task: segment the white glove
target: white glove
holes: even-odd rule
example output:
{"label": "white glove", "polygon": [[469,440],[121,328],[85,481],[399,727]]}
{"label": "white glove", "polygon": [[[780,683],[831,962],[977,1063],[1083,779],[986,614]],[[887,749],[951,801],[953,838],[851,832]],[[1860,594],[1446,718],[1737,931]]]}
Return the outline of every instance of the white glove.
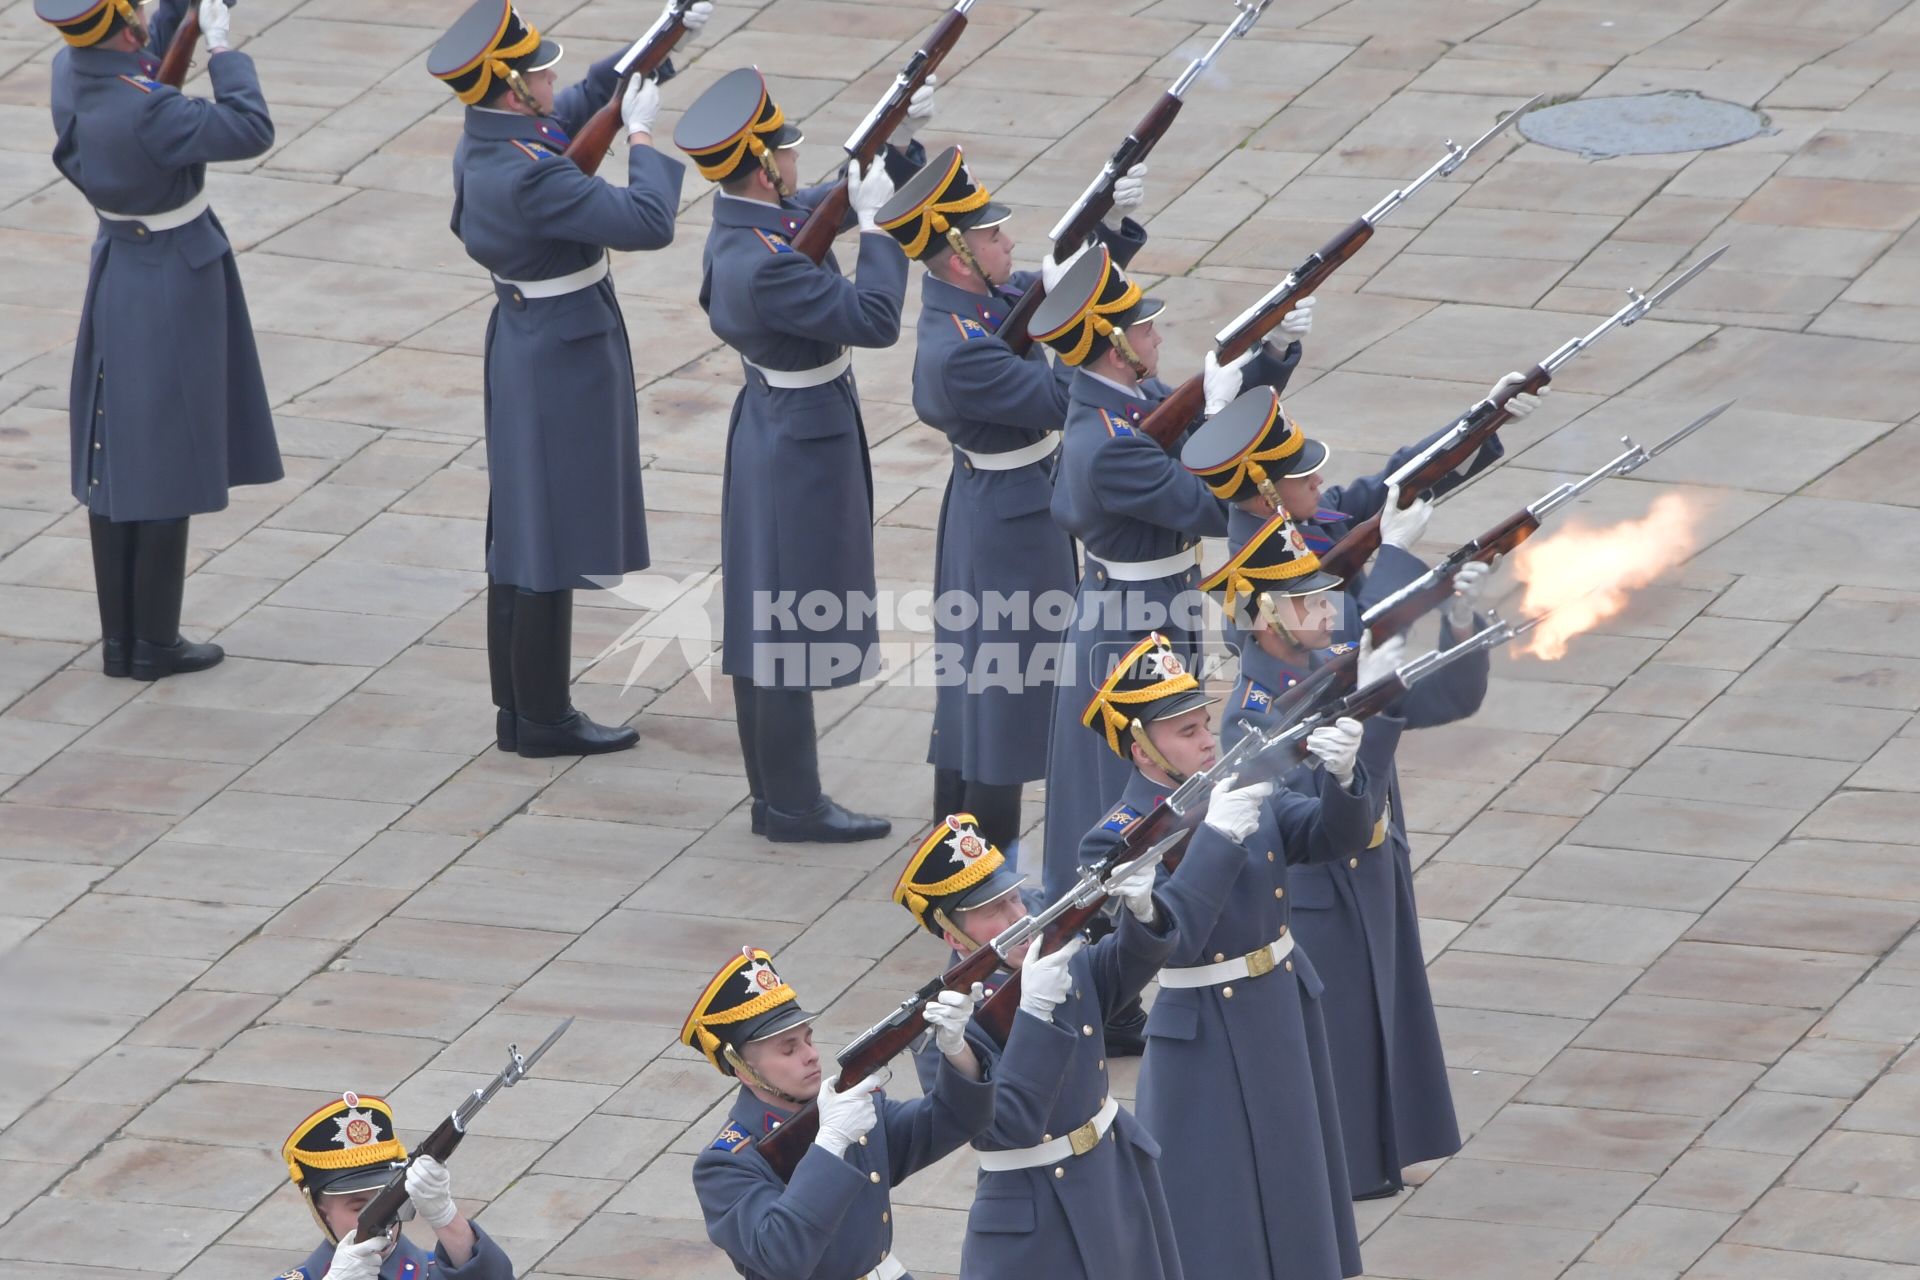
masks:
{"label": "white glove", "polygon": [[405,1179],[407,1193],[420,1217],[438,1232],[459,1215],[451,1194],[450,1174],[444,1165],[431,1156],[421,1155],[408,1166]]}
{"label": "white glove", "polygon": [[[1547,388],[1543,388],[1538,394],[1520,393],[1513,396],[1507,403],[1507,411],[1514,420],[1523,419],[1539,407],[1541,397],[1547,393]],[[1521,384],[1526,381],[1526,375],[1519,372],[1510,372],[1490,389],[1487,399],[1492,399],[1509,386]]]}
{"label": "white glove", "polygon": [[1359,720],[1343,717],[1330,724],[1315,729],[1307,736],[1306,749],[1344,789],[1351,786],[1363,731]]}
{"label": "white glove", "polygon": [[1311,296],[1302,300],[1284,315],[1278,327],[1282,333],[1295,338],[1304,338],[1310,331],[1313,324],[1313,309],[1315,305],[1315,298]]}
{"label": "white glove", "polygon": [[1116,211],[1125,214],[1140,206],[1145,201],[1145,179],[1149,168],[1144,162],[1133,166],[1115,181],[1113,192],[1113,203]]}
{"label": "white glove", "polygon": [[861,232],[879,232],[877,214],[895,194],[895,186],[882,161],[876,159],[866,172],[857,161],[850,163],[847,174],[849,204],[856,214]]}
{"label": "white glove", "polygon": [[696,0],[681,17],[682,25],[688,35],[697,34],[710,20],[713,15],[714,7],[710,0]]}
{"label": "white glove", "polygon": [[1258,346],[1225,366],[1218,365],[1214,352],[1208,351],[1203,366],[1203,380],[1206,415],[1210,417],[1224,409],[1241,394],[1244,368],[1259,351]]}
{"label": "white glove", "polygon": [[1077,936],[1055,951],[1039,957],[1030,956],[1021,968],[1021,987],[1018,1008],[1044,1021],[1050,1021],[1054,1010],[1066,997],[1071,985],[1070,962],[1085,945],[1084,937]]}
{"label": "white glove", "polygon": [[927,1024],[933,1031],[937,1048],[943,1056],[952,1057],[960,1053],[967,1047],[964,1033],[983,991],[981,984],[974,983],[971,998],[956,991],[942,991],[934,999],[927,1001],[923,1009],[923,1015]]}
{"label": "white glove", "polygon": [[199,23],[209,54],[229,48],[230,9],[225,0],[200,0],[198,12]]}
{"label": "white glove", "polygon": [[875,1074],[841,1091],[834,1085],[823,1085],[817,1099],[819,1121],[815,1144],[837,1156],[843,1156],[848,1148],[870,1130],[876,1122],[877,1112],[872,1095],[881,1085],[880,1077]]}
{"label": "white glove", "polygon": [[1118,898],[1137,919],[1144,924],[1153,924],[1157,914],[1152,894],[1156,881],[1156,866],[1148,865],[1137,869],[1111,889],[1111,896]]}
{"label": "white glove", "polygon": [[1225,836],[1235,844],[1242,843],[1258,826],[1260,815],[1266,801],[1274,792],[1275,784],[1270,780],[1229,790],[1236,786],[1237,779],[1229,778],[1216,784],[1211,794],[1204,824]]}
{"label": "white glove", "polygon": [[1062,262],[1055,262],[1051,251],[1043,252],[1040,263],[1040,270],[1043,284],[1048,293],[1053,292],[1072,266],[1077,261],[1094,247],[1095,241],[1090,237],[1073,253]]}
{"label": "white glove", "polygon": [[1396,484],[1389,486],[1385,503],[1380,516],[1380,539],[1383,545],[1410,550],[1423,534],[1431,517],[1432,503],[1419,498],[1403,510],[1399,505],[1400,489]]}
{"label": "white glove", "polygon": [[1447,621],[1456,633],[1464,632],[1472,627],[1475,607],[1491,572],[1491,566],[1477,561],[1468,561],[1456,572],[1454,578],[1454,594],[1448,605]]}
{"label": "white glove", "polygon": [[911,94],[903,122],[888,139],[892,145],[900,149],[906,148],[920,129],[933,116],[935,109],[935,90],[938,80],[937,74],[929,74],[923,84]]}
{"label": "white glove", "polygon": [[350,1231],[339,1241],[324,1280],[377,1280],[388,1241],[383,1237],[360,1243],[356,1241],[356,1231]]}
{"label": "white glove", "polygon": [[653,78],[636,75],[630,79],[622,99],[621,108],[622,119],[628,134],[641,133],[651,135],[658,117],[661,103],[658,85]]}
{"label": "white glove", "polygon": [[1357,687],[1363,689],[1392,674],[1402,662],[1406,643],[1404,636],[1394,636],[1377,648],[1372,645],[1370,637],[1363,637],[1357,667],[1356,677]]}

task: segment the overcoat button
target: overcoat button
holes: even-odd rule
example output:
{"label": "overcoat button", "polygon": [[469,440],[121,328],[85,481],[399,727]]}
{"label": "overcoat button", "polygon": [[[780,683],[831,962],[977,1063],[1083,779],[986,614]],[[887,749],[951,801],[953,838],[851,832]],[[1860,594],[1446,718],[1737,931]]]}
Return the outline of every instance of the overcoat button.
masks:
{"label": "overcoat button", "polygon": [[1216,963],[1224,962],[1225,957],[1223,952],[1216,952],[1213,958]]}
{"label": "overcoat button", "polygon": [[1284,889],[1277,887],[1274,891],[1274,895],[1277,900],[1284,897]]}
{"label": "overcoat button", "polygon": [[1054,1176],[1058,1179],[1064,1179],[1064,1168],[1060,1166],[1056,1166],[1054,1170]]}
{"label": "overcoat button", "polygon": [[1358,863],[1357,857],[1351,857],[1349,860],[1349,865],[1350,869],[1357,869]]}
{"label": "overcoat button", "polygon": [[880,1182],[880,1175],[878,1171],[872,1171],[869,1176],[871,1182],[876,1184]]}
{"label": "overcoat button", "polygon": [[1083,1035],[1090,1037],[1094,1034],[1094,1029],[1089,1025],[1083,1025]]}
{"label": "overcoat button", "polygon": [[1232,986],[1226,986],[1222,988],[1222,994],[1223,998],[1230,999],[1234,994]]}
{"label": "overcoat button", "polygon": [[1284,967],[1287,972],[1292,972],[1294,967],[1290,959],[1284,962]]}

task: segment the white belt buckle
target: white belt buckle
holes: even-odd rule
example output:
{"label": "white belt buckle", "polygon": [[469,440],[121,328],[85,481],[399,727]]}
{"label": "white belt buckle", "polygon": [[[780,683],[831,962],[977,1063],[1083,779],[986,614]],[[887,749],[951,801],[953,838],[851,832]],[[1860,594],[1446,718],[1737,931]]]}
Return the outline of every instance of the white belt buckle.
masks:
{"label": "white belt buckle", "polygon": [[560,277],[529,281],[520,281],[494,276],[496,284],[515,290],[524,299],[543,299],[564,296],[593,286],[610,274],[610,258],[604,253],[599,260],[587,267]]}

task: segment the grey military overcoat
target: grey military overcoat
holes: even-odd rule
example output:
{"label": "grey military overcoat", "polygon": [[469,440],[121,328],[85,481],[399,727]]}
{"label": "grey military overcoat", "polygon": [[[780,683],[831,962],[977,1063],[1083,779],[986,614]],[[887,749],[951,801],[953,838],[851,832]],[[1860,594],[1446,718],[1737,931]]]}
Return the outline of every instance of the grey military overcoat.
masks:
{"label": "grey military overcoat", "polygon": [[[453,1267],[443,1247],[436,1245],[431,1251],[422,1249],[404,1236],[380,1266],[380,1280],[514,1280],[514,1265],[498,1244],[476,1223],[471,1223],[476,1241],[473,1256],[463,1265]],[[331,1243],[321,1243],[300,1266],[282,1274],[278,1280],[324,1280],[332,1263],[335,1249]]]}
{"label": "grey military overcoat", "polygon": [[[231,486],[270,483],[283,475],[262,373],[234,255],[218,218],[210,209],[177,228],[155,231],[138,221],[100,219],[76,344],[69,401],[72,493],[92,511],[115,521],[169,519],[225,509]],[[96,209],[121,215],[162,214],[182,207],[202,193],[207,163],[257,157],[273,144],[273,125],[249,56],[230,50],[207,60],[214,101],[188,96],[148,78],[151,60],[131,51],[62,47],[52,65],[53,161]]]}
{"label": "grey military overcoat", "polygon": [[455,193],[452,227],[471,257],[494,274],[496,301],[486,335],[485,404],[490,513],[488,571],[495,580],[537,592],[596,586],[649,565],[633,371],[624,321],[611,278],[556,297],[529,297],[512,283],[555,279],[591,267],[612,251],[659,249],[671,243],[684,166],[649,146],[630,147],[625,188],[589,176],[562,156],[571,130],[580,126],[613,92],[617,79],[611,57],[594,64],[585,80],[559,94],[547,119],[469,106],[454,163]]}

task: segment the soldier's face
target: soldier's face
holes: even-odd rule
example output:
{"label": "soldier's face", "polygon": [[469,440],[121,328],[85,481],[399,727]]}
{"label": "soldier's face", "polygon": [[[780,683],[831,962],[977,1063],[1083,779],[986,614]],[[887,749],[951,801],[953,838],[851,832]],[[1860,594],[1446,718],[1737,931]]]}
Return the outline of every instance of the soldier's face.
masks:
{"label": "soldier's face", "polygon": [[1289,477],[1275,482],[1275,487],[1288,514],[1295,520],[1311,520],[1319,508],[1319,498],[1323,485],[1322,476],[1317,473],[1302,477]]}
{"label": "soldier's face", "polygon": [[[1165,720],[1153,722],[1146,726],[1148,736],[1154,745],[1180,775],[1190,777],[1211,767],[1217,758],[1217,740],[1212,730],[1210,710],[1204,706]],[[1136,744],[1133,749],[1136,765],[1147,758]]]}
{"label": "soldier's face", "polygon": [[[1254,631],[1256,643],[1271,656],[1284,657],[1293,648],[1312,650],[1324,648],[1331,644],[1340,624],[1343,607],[1342,592],[1326,591],[1302,597],[1269,596],[1274,616],[1268,617],[1263,609],[1260,624]],[[1276,623],[1283,634],[1276,633]]]}
{"label": "soldier's face", "polygon": [[775,150],[774,155],[775,166],[787,191],[791,192],[799,190],[796,150],[789,147]]}
{"label": "soldier's face", "polygon": [[805,1024],[764,1040],[747,1044],[741,1053],[747,1064],[775,1089],[793,1098],[810,1099],[817,1095],[821,1082],[820,1056],[813,1043],[811,1024]]}
{"label": "soldier's face", "polygon": [[1161,339],[1154,321],[1149,320],[1126,328],[1125,334],[1145,370],[1144,377],[1157,376]]}
{"label": "soldier's face", "polygon": [[557,73],[552,67],[525,74],[524,79],[542,115],[551,114],[554,104],[557,80]]}
{"label": "soldier's face", "polygon": [[374,1188],[345,1195],[322,1195],[317,1198],[320,1213],[336,1240],[342,1239],[350,1232],[355,1230],[360,1214],[378,1193]]}
{"label": "soldier's face", "polygon": [[[980,907],[955,913],[955,922],[968,936],[959,940],[948,934],[949,944],[959,951],[968,951],[988,941],[1007,928],[1018,922],[1025,914],[1024,903],[1018,893],[1010,893],[1003,897]],[[1006,957],[1009,967],[1017,970],[1023,963],[1031,944],[1023,943]]]}
{"label": "soldier's face", "polygon": [[963,233],[964,238],[980,267],[990,281],[996,284],[1005,282],[1013,272],[1015,244],[1000,226],[980,230],[970,230]]}

